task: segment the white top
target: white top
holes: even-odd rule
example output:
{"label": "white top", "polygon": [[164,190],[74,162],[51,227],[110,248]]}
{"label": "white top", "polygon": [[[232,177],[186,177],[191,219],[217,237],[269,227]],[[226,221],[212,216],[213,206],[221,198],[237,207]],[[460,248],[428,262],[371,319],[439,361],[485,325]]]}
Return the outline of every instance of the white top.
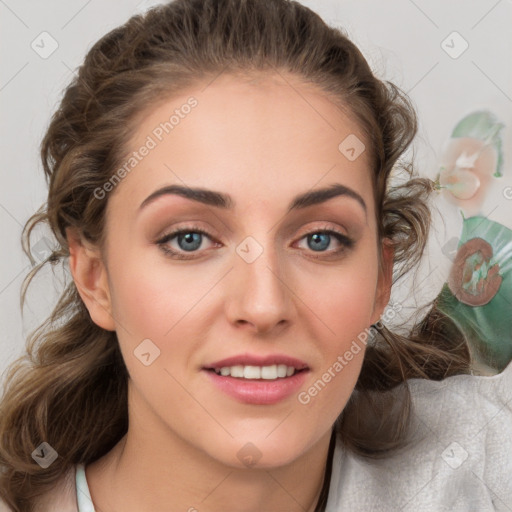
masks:
{"label": "white top", "polygon": [[[441,381],[409,380],[413,404],[411,430],[414,441],[409,446],[392,456],[381,460],[362,459],[344,450],[337,442],[334,454],[330,488],[326,512],[444,512],[486,512],[491,511],[512,512],[512,362],[502,373],[491,377],[464,375],[450,377]],[[83,464],[79,464],[69,470],[64,483],[58,485],[40,501],[35,512],[94,512]],[[4,506],[0,499],[0,512],[11,512]]]}
{"label": "white top", "polygon": [[512,511],[512,362],[501,374],[489,377],[477,376],[453,376],[438,382],[412,378],[409,382],[414,405],[413,424],[418,441],[409,448],[387,459],[376,461],[363,460],[343,451],[337,446],[334,453],[331,484],[326,512],[372,511],[387,512],[465,512]]}
{"label": "white top", "polygon": [[76,467],[76,490],[77,498],[78,512],[95,512],[87,482],[85,473],[84,464],[78,464]]}

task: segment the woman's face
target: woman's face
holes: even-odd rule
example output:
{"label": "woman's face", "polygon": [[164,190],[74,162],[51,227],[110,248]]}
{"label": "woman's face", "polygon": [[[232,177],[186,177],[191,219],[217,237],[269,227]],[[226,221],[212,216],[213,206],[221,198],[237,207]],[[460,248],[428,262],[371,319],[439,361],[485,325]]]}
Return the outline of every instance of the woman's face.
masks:
{"label": "woman's face", "polygon": [[[104,282],[111,319],[92,313],[93,318],[105,328],[115,329],[130,377],[130,428],[143,432],[148,443],[165,433],[225,464],[240,467],[257,462],[260,467],[274,467],[294,460],[327,435],[354,388],[364,355],[364,345],[357,336],[379,319],[388,300],[391,252],[384,250],[389,271],[379,274],[377,230],[367,150],[363,151],[361,129],[318,91],[292,78],[269,77],[256,85],[224,74],[208,85],[202,84],[147,112],[130,143],[130,151],[137,151],[141,159],[103,200],[108,200],[104,262],[107,276]],[[195,200],[166,190],[173,185],[194,194]],[[281,377],[288,366],[303,369],[292,377]],[[338,185],[339,194],[317,193]]]}

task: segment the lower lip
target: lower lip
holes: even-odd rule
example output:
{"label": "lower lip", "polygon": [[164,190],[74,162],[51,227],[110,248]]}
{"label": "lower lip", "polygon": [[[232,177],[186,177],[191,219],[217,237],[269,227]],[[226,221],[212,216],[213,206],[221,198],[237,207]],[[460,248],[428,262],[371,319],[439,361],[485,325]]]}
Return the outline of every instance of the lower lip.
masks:
{"label": "lower lip", "polygon": [[242,403],[258,405],[269,405],[277,403],[287,398],[298,391],[305,381],[308,370],[303,370],[289,377],[272,380],[266,380],[260,379],[256,380],[236,378],[229,376],[223,376],[219,375],[213,371],[203,370],[217,387],[228,395]]}

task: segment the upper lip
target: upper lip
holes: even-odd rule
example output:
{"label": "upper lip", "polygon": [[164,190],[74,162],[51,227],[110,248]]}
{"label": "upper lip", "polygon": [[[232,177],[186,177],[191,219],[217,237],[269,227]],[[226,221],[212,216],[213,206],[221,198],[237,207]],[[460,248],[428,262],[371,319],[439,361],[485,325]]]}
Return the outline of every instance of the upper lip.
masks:
{"label": "upper lip", "polygon": [[204,366],[205,369],[219,369],[223,367],[229,367],[238,365],[247,366],[269,366],[282,364],[288,366],[293,367],[298,370],[309,368],[305,362],[293,357],[282,354],[271,354],[263,356],[248,354],[242,354],[223,359]]}

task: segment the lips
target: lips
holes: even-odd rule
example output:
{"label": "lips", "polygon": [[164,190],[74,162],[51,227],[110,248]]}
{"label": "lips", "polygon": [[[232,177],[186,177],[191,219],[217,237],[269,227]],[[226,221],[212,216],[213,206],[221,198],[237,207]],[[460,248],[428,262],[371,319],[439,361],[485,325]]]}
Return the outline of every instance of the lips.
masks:
{"label": "lips", "polygon": [[205,377],[218,391],[240,403],[248,405],[273,405],[291,398],[296,395],[304,384],[309,374],[307,370],[301,371],[289,377],[266,381],[262,380],[253,380],[219,375],[213,371],[203,370],[202,372]]}
{"label": "lips", "polygon": [[230,357],[207,364],[202,368],[207,370],[214,369],[219,369],[223,367],[228,367],[240,365],[245,366],[267,366],[278,365],[280,364],[293,367],[298,370],[309,369],[308,365],[303,361],[287,355],[281,354],[270,354],[265,356],[253,355],[248,353]]}

